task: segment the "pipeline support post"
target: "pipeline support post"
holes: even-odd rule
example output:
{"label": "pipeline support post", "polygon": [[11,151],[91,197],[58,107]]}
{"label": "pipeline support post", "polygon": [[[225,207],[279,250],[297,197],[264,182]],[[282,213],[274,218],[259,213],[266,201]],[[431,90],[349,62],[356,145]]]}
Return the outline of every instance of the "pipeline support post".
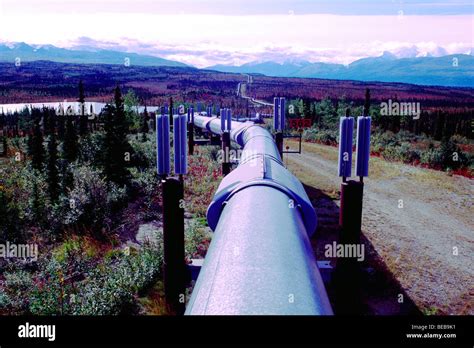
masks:
{"label": "pipeline support post", "polygon": [[231,166],[230,159],[230,134],[229,132],[226,132],[222,133],[222,154],[223,152],[222,160],[222,175],[225,176],[230,173]]}
{"label": "pipeline support post", "polygon": [[273,120],[274,118],[273,126],[275,133],[275,142],[279,153],[281,158],[283,158],[283,143],[284,137],[283,132],[285,128],[286,121],[285,108],[285,98],[274,97],[274,115]]}
{"label": "pipeline support post", "polygon": [[188,132],[188,151],[189,155],[193,155],[194,153],[194,111],[192,107],[188,109],[188,126],[187,124]]}
{"label": "pipeline support post", "polygon": [[174,313],[178,315],[184,314],[185,308],[186,274],[184,234],[184,209],[182,206],[184,190],[183,187],[183,181],[178,178],[170,177],[162,180],[163,200],[163,231],[164,253],[164,280],[166,301]]}
{"label": "pipeline support post", "polygon": [[[341,183],[341,190],[340,218],[339,222],[341,229],[339,244],[344,246],[344,250],[347,250],[346,246],[350,246],[354,251],[360,243],[363,191],[364,183],[352,180]],[[360,292],[360,271],[359,262],[356,255],[346,256],[338,259],[335,277],[336,293],[336,314],[359,314],[361,309]]]}
{"label": "pipeline support post", "polygon": [[156,116],[157,156],[157,173],[161,178],[163,205],[164,273],[165,295],[167,304],[172,311],[178,315],[184,314],[185,306],[186,274],[184,240],[184,212],[183,197],[184,193],[182,176],[187,173],[186,136],[186,115],[173,115],[174,156],[175,172],[179,178],[169,177],[170,171],[170,124],[169,117],[162,109],[162,114]]}
{"label": "pipeline support post", "polygon": [[284,137],[282,132],[277,132],[275,135],[275,139],[276,145],[278,149],[280,156],[281,157],[283,158],[283,141]]}
{"label": "pipeline support post", "polygon": [[230,135],[232,119],[232,113],[230,109],[225,109],[221,111],[220,119],[221,124],[222,158],[222,175],[225,176],[229,174],[231,169],[230,156],[230,152],[231,144]]}
{"label": "pipeline support post", "polygon": [[[354,119],[346,116],[340,119],[339,167],[339,176],[343,178],[341,186],[341,197],[339,223],[341,230],[339,243],[343,246],[343,250],[366,250],[358,248],[360,243],[363,197],[363,177],[368,176],[368,171],[370,155],[370,136],[371,118],[363,116],[357,118],[357,143],[356,174],[361,181],[345,180],[352,175],[352,150]],[[336,282],[336,314],[359,314],[361,309],[360,292],[360,270],[358,257],[363,256],[362,261],[365,255],[343,255],[346,256],[338,260],[335,278]]]}

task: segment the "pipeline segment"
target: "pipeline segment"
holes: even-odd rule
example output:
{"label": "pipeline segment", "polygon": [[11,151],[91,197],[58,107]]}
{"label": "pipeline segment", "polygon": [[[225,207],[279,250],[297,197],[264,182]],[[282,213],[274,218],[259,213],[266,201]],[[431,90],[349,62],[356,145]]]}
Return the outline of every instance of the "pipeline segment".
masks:
{"label": "pipeline segment", "polygon": [[[243,148],[243,154],[238,167],[223,179],[207,212],[208,224],[215,233],[185,313],[189,315],[262,315],[268,314],[295,315],[333,315],[322,279],[318,270],[309,239],[316,229],[317,221],[314,209],[301,183],[285,168],[273,138],[267,130],[250,122],[240,122],[232,121],[230,135],[232,140]],[[221,134],[220,118],[195,115],[195,126],[216,134]]]}

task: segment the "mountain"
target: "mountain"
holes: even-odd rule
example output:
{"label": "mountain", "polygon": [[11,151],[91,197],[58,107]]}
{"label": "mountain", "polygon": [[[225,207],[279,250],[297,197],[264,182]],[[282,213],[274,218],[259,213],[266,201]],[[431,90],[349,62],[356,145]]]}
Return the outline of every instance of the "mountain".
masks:
{"label": "mountain", "polygon": [[124,64],[128,58],[131,65],[150,66],[161,66],[184,67],[189,66],[185,64],[157,57],[132,53],[101,49],[97,49],[93,50],[89,49],[67,49],[56,47],[52,45],[29,45],[23,42],[18,43],[6,43],[0,44],[0,61],[9,61],[14,62],[17,57],[24,61],[31,61],[46,60],[56,62],[78,63],[87,64]]}
{"label": "mountain", "polygon": [[381,56],[360,59],[348,65],[325,63],[298,62],[297,64],[290,62],[277,63],[269,61],[248,63],[240,66],[215,65],[207,68],[215,71],[238,73],[251,73],[262,74],[270,76],[281,77],[321,78],[328,79],[371,81],[409,83],[423,85],[432,85],[462,87],[474,87],[474,56],[463,54],[448,55],[440,57],[427,56],[423,57],[399,58],[390,52],[384,52]]}

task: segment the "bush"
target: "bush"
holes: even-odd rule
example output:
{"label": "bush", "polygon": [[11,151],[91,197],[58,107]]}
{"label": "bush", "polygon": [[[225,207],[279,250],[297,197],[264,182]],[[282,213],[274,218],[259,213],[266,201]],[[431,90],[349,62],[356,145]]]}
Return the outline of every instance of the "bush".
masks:
{"label": "bush", "polygon": [[453,135],[450,140],[457,144],[464,144],[462,145],[470,144],[471,142],[470,140],[463,136],[459,135]]}
{"label": "bush", "polygon": [[50,225],[52,231],[58,231],[65,227],[76,229],[89,229],[97,233],[101,231],[103,227],[108,226],[111,222],[112,215],[115,210],[126,202],[128,197],[125,186],[121,188],[113,183],[107,183],[101,172],[89,166],[76,166],[73,172],[74,188],[66,195],[61,196],[58,202],[52,208],[50,215]]}
{"label": "bush", "polygon": [[14,312],[22,312],[28,309],[29,301],[28,296],[25,296],[29,290],[30,291],[33,286],[33,282],[30,273],[22,270],[14,272],[5,272],[4,276],[5,278],[4,284],[5,290],[0,293],[0,308],[8,308]]}
{"label": "bush", "polygon": [[[29,312],[35,315],[114,315],[128,312],[135,304],[136,295],[152,285],[160,274],[163,262],[163,253],[160,240],[158,244],[147,244],[142,249],[134,251],[127,255],[123,252],[115,252],[95,266],[92,262],[93,258],[88,258],[85,250],[77,244],[77,240],[63,244],[51,258],[43,263],[34,285],[22,293],[22,298],[29,299]],[[8,298],[4,296],[4,302],[8,303]],[[66,250],[66,256],[61,254]]]}
{"label": "bush", "polygon": [[95,166],[99,166],[103,164],[103,154],[100,150],[103,148],[104,134],[100,132],[88,134],[86,137],[81,137],[79,141],[79,158],[81,163],[90,163]]}
{"label": "bush", "polygon": [[462,152],[452,139],[448,140],[444,139],[441,144],[438,148],[430,147],[426,152],[422,154],[421,159],[421,163],[426,164],[434,168],[441,169],[457,169],[464,166],[470,166],[472,162],[469,156]]}
{"label": "bush", "polygon": [[334,130],[326,129],[310,128],[303,131],[302,137],[305,141],[321,143],[327,145],[334,145],[338,143],[338,131]]}
{"label": "bush", "polygon": [[209,244],[211,240],[211,235],[206,227],[207,223],[205,220],[200,219],[196,219],[191,222],[187,227],[185,233],[185,250],[187,259],[198,258],[204,258],[206,254]]}
{"label": "bush", "polygon": [[131,170],[132,176],[132,186],[137,193],[138,191],[143,203],[143,213],[145,221],[150,221],[157,218],[160,210],[159,206],[161,191],[159,188],[160,184],[160,180],[156,172],[155,168],[151,168],[143,171],[135,170]]}
{"label": "bush", "polygon": [[415,161],[420,160],[420,154],[417,150],[413,150],[410,143],[403,142],[400,146],[391,146],[384,149],[382,153],[383,157],[388,160],[397,161],[401,161],[405,163],[412,163]]}
{"label": "bush", "polygon": [[138,293],[153,284],[160,273],[163,261],[163,253],[160,245],[148,245],[142,250],[129,256],[121,255],[117,258],[113,258],[109,259],[92,271],[78,293],[75,307],[72,314],[87,315],[114,315],[122,313],[134,305],[135,299],[134,295]]}
{"label": "bush", "polygon": [[34,315],[60,315],[69,314],[71,311],[71,294],[73,294],[73,288],[71,283],[65,283],[65,277],[68,270],[67,263],[61,262],[53,256],[50,260],[44,261],[44,265],[40,273],[36,279],[35,284],[29,295],[29,311]]}
{"label": "bush", "polygon": [[151,139],[144,142],[137,140],[134,136],[129,136],[129,142],[132,147],[133,151],[132,158],[132,164],[142,170],[150,168],[155,168],[156,164],[156,141],[154,137],[151,137]]}

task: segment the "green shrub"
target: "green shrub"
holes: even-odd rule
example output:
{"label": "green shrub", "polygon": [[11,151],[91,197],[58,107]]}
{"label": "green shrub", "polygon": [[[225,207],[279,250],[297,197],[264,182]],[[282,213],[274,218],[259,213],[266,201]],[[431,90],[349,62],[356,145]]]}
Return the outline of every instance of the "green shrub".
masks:
{"label": "green shrub", "polygon": [[464,166],[470,167],[472,161],[470,156],[462,152],[460,148],[456,145],[454,141],[450,140],[444,139],[441,144],[438,148],[431,147],[421,155],[421,163],[426,164],[432,167],[440,169],[457,169]]}
{"label": "green shrub", "polygon": [[81,137],[79,141],[79,158],[81,163],[90,163],[95,166],[99,166],[103,164],[103,154],[100,150],[103,148],[104,134],[101,132],[89,133],[86,137]]}
{"label": "green shrub", "polygon": [[194,219],[187,227],[185,233],[185,251],[187,259],[198,258],[204,258],[208,248],[211,238],[208,228],[206,228],[207,224],[206,222],[200,219]]}
{"label": "green shrub", "polygon": [[25,295],[30,291],[33,286],[33,282],[30,273],[21,270],[14,272],[5,272],[4,275],[5,279],[4,284],[5,289],[0,296],[0,307],[10,307],[16,312],[22,312],[28,309],[28,296]]}
{"label": "green shrub", "polygon": [[405,142],[398,146],[390,146],[385,148],[382,152],[383,157],[388,160],[395,161],[400,161],[406,163],[411,163],[415,161],[420,159],[420,153],[416,150],[412,149],[411,144]]}
{"label": "green shrub", "polygon": [[[69,282],[67,278],[69,278],[67,262],[61,262],[53,256],[50,260],[45,260],[41,271],[36,278],[35,285],[29,295],[29,311],[34,315],[64,315],[70,313],[73,305],[71,300],[75,291],[72,282]],[[70,269],[74,269],[72,265]]]}
{"label": "green shrub", "polygon": [[470,144],[472,141],[463,136],[459,135],[453,135],[450,140],[457,144]]}
{"label": "green shrub", "polygon": [[131,164],[141,169],[155,168],[156,164],[156,142],[155,137],[151,137],[150,140],[143,142],[139,140],[132,136],[129,136],[129,142],[132,147],[133,151]]}
{"label": "green shrub", "polygon": [[125,186],[121,188],[113,183],[107,183],[104,177],[100,171],[89,166],[77,166],[73,172],[74,188],[66,195],[61,196],[60,200],[52,207],[50,215],[50,224],[52,229],[57,231],[65,227],[70,227],[78,229],[91,229],[96,232],[101,231],[102,227],[107,226],[110,222],[112,214],[117,208],[127,202],[128,197]]}
{"label": "green shrub", "polygon": [[116,258],[111,258],[105,261],[91,272],[81,288],[76,298],[73,314],[88,315],[114,315],[122,313],[128,308],[133,307],[135,300],[135,295],[152,284],[160,274],[163,261],[163,253],[161,247],[156,245],[150,245],[129,256],[120,255]]}
{"label": "green shrub", "polygon": [[305,130],[304,129],[302,136],[303,140],[312,142],[316,142],[328,145],[334,145],[338,143],[338,131],[329,129],[310,128]]}

